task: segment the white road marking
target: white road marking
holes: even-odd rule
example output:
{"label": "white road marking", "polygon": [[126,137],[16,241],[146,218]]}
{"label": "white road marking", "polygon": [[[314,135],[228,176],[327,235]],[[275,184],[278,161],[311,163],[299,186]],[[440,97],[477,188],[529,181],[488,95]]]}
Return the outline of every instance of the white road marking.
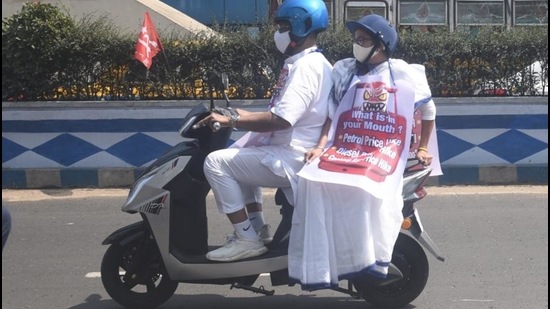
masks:
{"label": "white road marking", "polygon": [[88,278],[100,278],[101,276],[100,272],[90,272],[86,274],[85,277]]}

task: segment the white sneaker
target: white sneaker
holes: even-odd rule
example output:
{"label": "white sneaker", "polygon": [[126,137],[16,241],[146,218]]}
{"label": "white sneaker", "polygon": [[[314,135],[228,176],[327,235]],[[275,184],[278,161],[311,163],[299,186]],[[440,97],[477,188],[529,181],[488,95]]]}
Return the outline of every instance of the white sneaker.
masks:
{"label": "white sneaker", "polygon": [[208,252],[206,256],[207,259],[215,261],[234,261],[247,258],[258,256],[263,254],[268,251],[261,240],[250,240],[238,237],[236,234],[234,237],[228,237],[226,244],[224,246],[212,251]]}
{"label": "white sneaker", "polygon": [[258,235],[265,245],[266,245],[272,242],[273,238],[270,231],[270,225],[268,224],[264,224],[261,229],[257,232],[258,234]]}

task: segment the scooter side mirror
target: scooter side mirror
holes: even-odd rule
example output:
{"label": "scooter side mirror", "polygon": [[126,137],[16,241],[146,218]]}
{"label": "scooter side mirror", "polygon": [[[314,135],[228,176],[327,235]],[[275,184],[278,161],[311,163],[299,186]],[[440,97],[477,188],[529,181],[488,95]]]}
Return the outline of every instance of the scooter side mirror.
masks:
{"label": "scooter side mirror", "polygon": [[226,73],[222,73],[221,77],[222,87],[221,91],[225,91],[228,87],[229,82],[228,79],[228,75]]}
{"label": "scooter side mirror", "polygon": [[230,107],[230,101],[227,95],[226,91],[229,85],[228,75],[224,72],[225,73],[220,73],[215,70],[210,70],[205,73],[204,80],[206,80],[209,86],[210,94],[210,102],[211,110],[215,109],[214,98],[214,89],[221,92],[226,103],[226,107]]}
{"label": "scooter side mirror", "polygon": [[228,77],[226,73],[220,73],[214,70],[209,70],[204,77],[205,81],[206,80],[210,87],[211,87],[218,91],[222,91],[222,92],[227,89],[228,85]]}

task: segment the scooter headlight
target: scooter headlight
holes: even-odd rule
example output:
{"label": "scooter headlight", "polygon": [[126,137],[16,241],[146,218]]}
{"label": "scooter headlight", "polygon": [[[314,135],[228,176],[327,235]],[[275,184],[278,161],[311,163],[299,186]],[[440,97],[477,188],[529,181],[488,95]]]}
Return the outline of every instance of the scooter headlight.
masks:
{"label": "scooter headlight", "polygon": [[141,189],[156,173],[157,172],[154,172],[145,177],[140,178],[134,185],[131,189],[129,193],[129,195],[125,204],[126,205],[130,204],[135,198],[137,194]]}

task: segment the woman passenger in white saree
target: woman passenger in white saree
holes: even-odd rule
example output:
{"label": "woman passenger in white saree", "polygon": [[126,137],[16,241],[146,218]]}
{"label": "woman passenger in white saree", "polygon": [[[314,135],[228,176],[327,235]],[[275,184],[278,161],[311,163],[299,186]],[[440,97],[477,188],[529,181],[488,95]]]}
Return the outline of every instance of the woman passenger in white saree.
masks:
{"label": "woman passenger in white saree", "polygon": [[435,117],[436,111],[423,66],[410,64],[402,60],[390,58],[395,50],[398,42],[397,32],[387,20],[378,15],[369,15],[345,24],[354,37],[354,57],[338,61],[333,68],[333,105],[318,145],[307,153],[304,159],[307,163],[298,174],[299,178],[289,246],[289,275],[292,281],[301,285],[303,290],[312,290],[336,287],[339,280],[350,279],[364,272],[376,277],[385,278],[391,261],[393,248],[403,219],[401,211],[403,205],[402,194],[403,172],[408,159],[417,159],[425,165],[431,165],[433,176],[441,174],[435,131]]}

